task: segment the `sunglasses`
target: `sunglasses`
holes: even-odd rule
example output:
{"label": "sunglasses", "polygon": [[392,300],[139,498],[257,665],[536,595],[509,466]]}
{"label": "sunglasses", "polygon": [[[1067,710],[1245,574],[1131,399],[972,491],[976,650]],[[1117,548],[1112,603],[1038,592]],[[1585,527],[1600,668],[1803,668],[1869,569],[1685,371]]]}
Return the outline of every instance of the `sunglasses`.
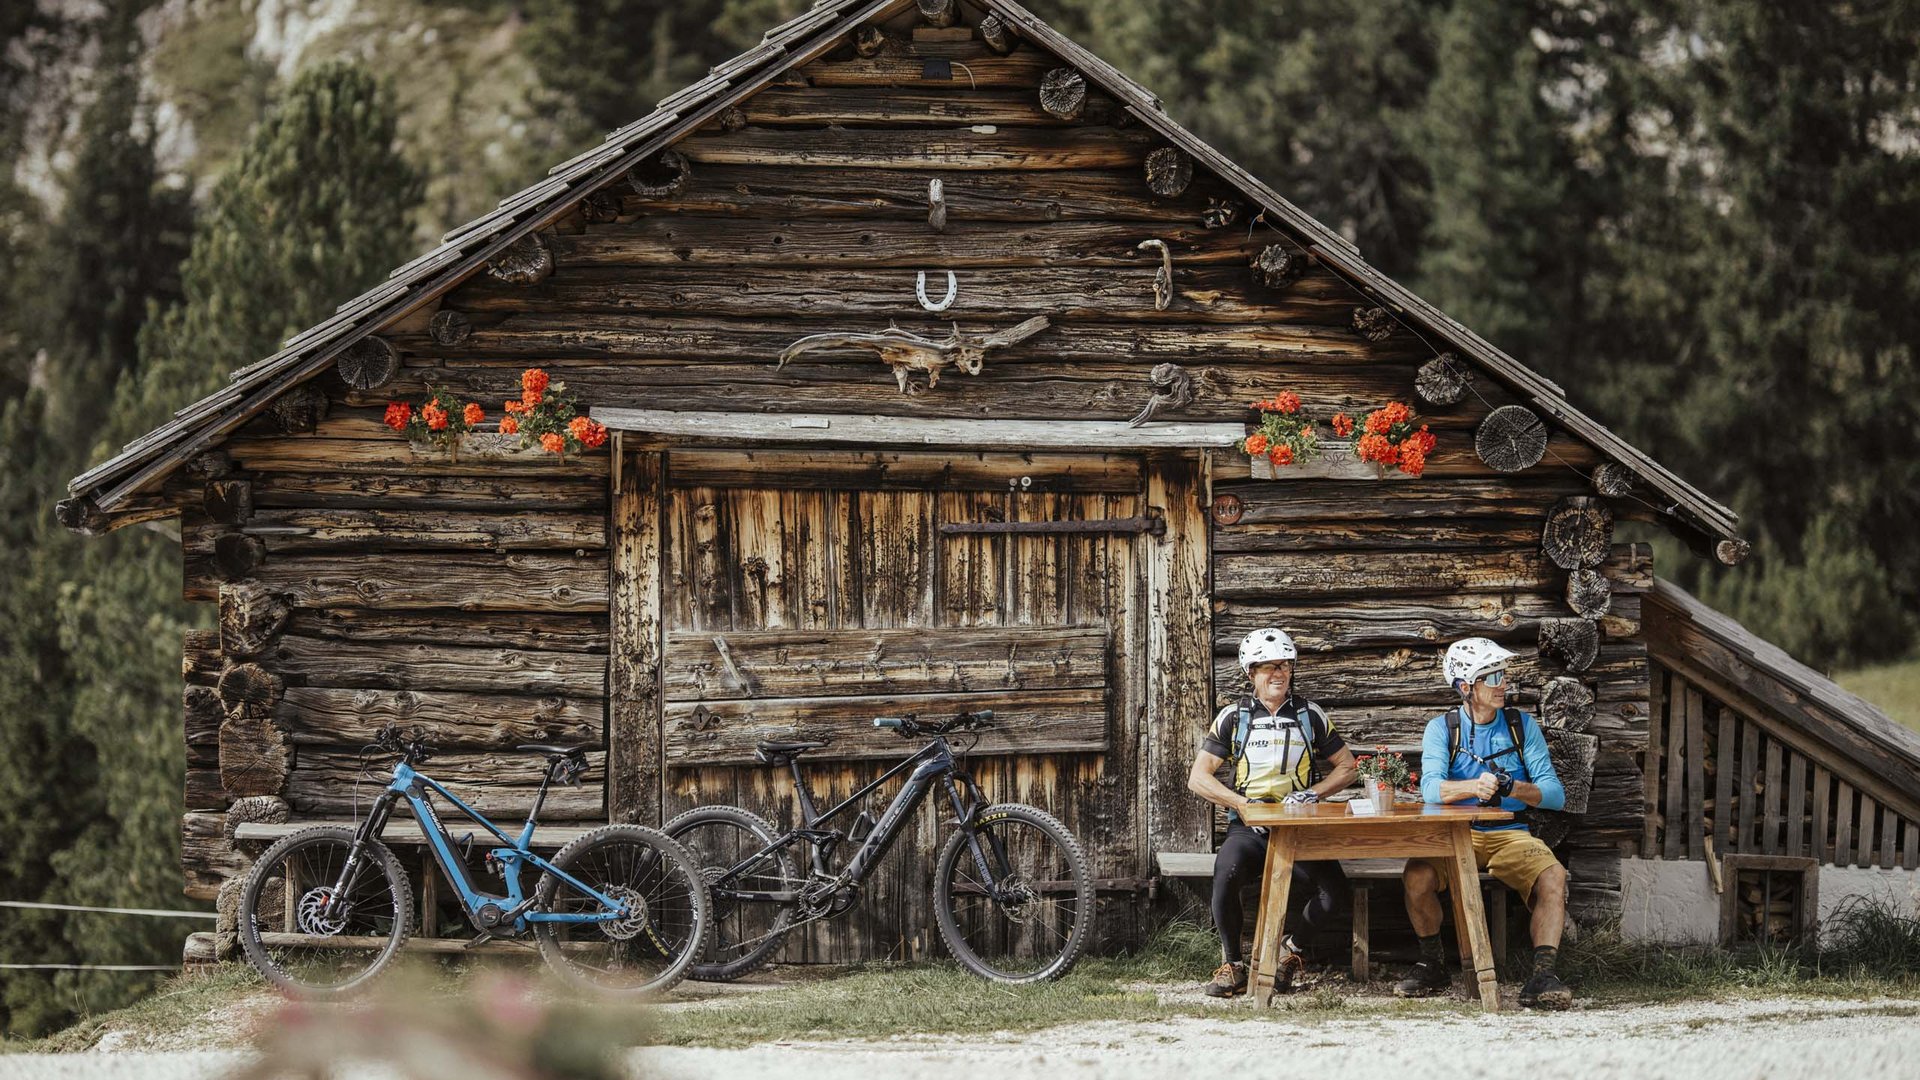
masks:
{"label": "sunglasses", "polygon": [[1483,676],[1475,681],[1493,688],[1499,688],[1505,683],[1505,675],[1504,671],[1494,671]]}

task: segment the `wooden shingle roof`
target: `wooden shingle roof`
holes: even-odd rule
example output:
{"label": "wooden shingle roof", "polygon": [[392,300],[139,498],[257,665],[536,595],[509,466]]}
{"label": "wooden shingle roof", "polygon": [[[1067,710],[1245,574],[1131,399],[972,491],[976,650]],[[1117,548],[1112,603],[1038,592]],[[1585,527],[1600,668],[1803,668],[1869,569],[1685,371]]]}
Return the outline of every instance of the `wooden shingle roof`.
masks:
{"label": "wooden shingle roof", "polygon": [[[89,531],[154,516],[145,496],[190,459],[214,447],[291,387],[319,374],[347,347],[450,291],[523,237],[553,223],[584,198],[620,180],[631,169],[790,70],[825,53],[862,25],[904,13],[912,0],[821,0],[810,11],[768,31],[759,45],[711,69],[707,77],[661,101],[652,114],[611,133],[603,144],[553,168],[545,179],[501,201],[495,210],[446,234],[439,246],[394,270],[388,280],[338,308],[333,316],[289,340],[279,352],[235,372],[226,387],[180,410],[172,419],[71,481],[61,520]],[[1400,319],[1447,343],[1527,399],[1553,422],[1633,471],[1672,522],[1719,545],[1728,562],[1744,552],[1733,513],[1573,406],[1561,389],[1366,263],[1354,246],[1166,115],[1157,97],[1011,0],[970,0],[1011,24],[1021,37],[1070,64],[1147,126],[1237,189],[1321,263]]]}

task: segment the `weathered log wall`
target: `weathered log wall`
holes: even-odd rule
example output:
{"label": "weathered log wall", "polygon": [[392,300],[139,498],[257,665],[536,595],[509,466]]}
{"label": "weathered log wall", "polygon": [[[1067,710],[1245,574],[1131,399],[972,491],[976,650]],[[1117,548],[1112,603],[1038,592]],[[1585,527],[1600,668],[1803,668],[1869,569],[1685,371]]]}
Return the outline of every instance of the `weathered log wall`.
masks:
{"label": "weathered log wall", "polygon": [[[1148,190],[1146,160],[1161,144],[1094,91],[1070,121],[1040,105],[1039,83],[1059,62],[1021,43],[1005,56],[982,42],[890,42],[888,56],[835,55],[799,69],[679,146],[691,175],[603,195],[544,235],[535,273],[476,277],[385,336],[400,358],[392,381],[365,390],[328,373],[324,416],[296,434],[258,420],[225,445],[204,506],[185,518],[186,595],[206,602],[243,583],[272,595],[288,612],[244,657],[204,634],[187,642],[188,805],[198,814],[223,812],[221,673],[250,662],[290,764],[280,793],[298,817],[342,813],[356,744],[387,718],[425,727],[484,806],[515,806],[532,771],[498,751],[524,738],[605,742],[609,725],[629,740],[609,748],[615,788],[579,788],[559,813],[651,818],[705,801],[737,802],[788,819],[792,796],[783,774],[736,765],[747,740],[699,740],[703,726],[817,692],[848,697],[837,720],[783,713],[782,724],[859,722],[853,683],[795,693],[806,652],[757,654],[775,632],[1102,628],[1106,683],[1092,684],[1075,645],[1065,673],[1018,687],[1065,719],[1025,749],[979,759],[990,791],[1059,808],[1090,845],[1102,878],[1144,874],[1153,850],[1204,841],[1182,780],[1207,706],[1147,656],[1203,668],[1211,642],[1215,698],[1236,692],[1230,650],[1247,627],[1273,622],[1297,631],[1307,655],[1300,676],[1355,739],[1408,745],[1445,700],[1437,659],[1449,639],[1481,632],[1532,653],[1543,626],[1566,617],[1567,574],[1540,549],[1546,519],[1601,461],[1587,445],[1550,429],[1542,463],[1512,474],[1487,465],[1473,438],[1485,415],[1521,399],[1483,376],[1451,403],[1416,405],[1440,440],[1420,481],[1247,480],[1245,458],[1216,454],[1211,474],[1100,453],[992,455],[780,451],[777,483],[761,450],[631,454],[612,514],[608,458],[452,462],[411,448],[379,422],[384,404],[440,386],[495,411],[536,364],[590,406],[1013,419],[1129,419],[1149,400],[1154,364],[1182,364],[1195,398],[1158,420],[1242,420],[1249,402],[1292,389],[1315,416],[1409,400],[1431,349],[1326,270],[1201,169],[1177,196]],[[1600,571],[1614,593],[1590,668],[1602,746],[1592,809],[1567,844],[1581,902],[1603,910],[1618,891],[1610,844],[1640,830],[1633,758],[1646,736],[1646,675],[1635,594],[1649,574],[1644,551],[1616,550]],[[871,351],[826,349],[774,364],[798,337],[826,331],[1004,329],[1037,314],[1052,326],[930,389],[917,375],[904,393]],[[928,946],[925,874],[932,818],[916,827],[861,918],[821,926],[789,950],[794,959],[915,954]],[[1204,533],[1195,515],[1231,494],[1242,514],[1150,574],[1132,540],[934,536],[932,522],[1132,515],[1149,506]],[[821,771],[821,795],[843,793],[879,772],[864,752]],[[715,672],[714,629],[761,685],[741,694]],[[958,276],[952,307],[929,314],[914,295],[919,270],[937,297],[947,269]],[[217,843],[188,859],[199,890],[225,872]],[[1522,702],[1560,668],[1545,659],[1520,665]],[[1111,718],[1099,741],[1071,729],[1088,712]],[[1155,302],[1162,248],[1172,261],[1171,295]],[[605,682],[611,637],[636,639],[615,649],[617,695]],[[653,613],[623,602],[636,590],[660,596]]]}

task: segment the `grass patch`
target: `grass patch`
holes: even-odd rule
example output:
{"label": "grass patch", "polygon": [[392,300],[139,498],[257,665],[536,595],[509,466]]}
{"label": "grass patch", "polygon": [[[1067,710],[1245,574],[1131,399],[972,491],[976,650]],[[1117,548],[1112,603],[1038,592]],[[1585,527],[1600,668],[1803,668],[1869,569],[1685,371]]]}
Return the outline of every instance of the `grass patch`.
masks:
{"label": "grass patch", "polygon": [[1920,657],[1900,662],[1869,667],[1837,675],[1836,680],[1843,688],[1876,704],[1893,719],[1916,731],[1920,731]]}
{"label": "grass patch", "polygon": [[[203,971],[189,971],[166,980],[151,994],[126,1007],[84,1019],[56,1033],[34,1040],[8,1039],[0,1042],[0,1052],[67,1053],[89,1050],[108,1032],[128,1032],[132,1044],[172,1038],[202,1022],[210,1013],[231,1008],[239,997],[266,991],[266,983],[245,964],[226,964]],[[232,1032],[231,1046],[243,1044],[244,1032]]]}
{"label": "grass patch", "polygon": [[1767,994],[1795,997],[1865,998],[1883,996],[1910,997],[1920,992],[1920,921],[1900,915],[1887,906],[1861,900],[1849,904],[1827,921],[1825,947],[1821,952],[1799,947],[1752,947],[1733,949],[1663,946],[1624,941],[1614,923],[1589,932],[1562,948],[1559,972],[1584,995],[1606,1003],[1662,1003]]}

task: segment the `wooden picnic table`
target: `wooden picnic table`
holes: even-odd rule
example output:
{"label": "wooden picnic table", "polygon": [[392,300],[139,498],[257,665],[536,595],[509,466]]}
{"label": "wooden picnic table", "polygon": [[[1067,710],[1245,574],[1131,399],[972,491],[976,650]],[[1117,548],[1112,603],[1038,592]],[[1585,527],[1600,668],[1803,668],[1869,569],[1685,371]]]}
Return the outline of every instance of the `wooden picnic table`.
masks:
{"label": "wooden picnic table", "polygon": [[1239,811],[1246,824],[1270,829],[1255,935],[1255,964],[1250,976],[1249,997],[1260,1007],[1271,1001],[1294,861],[1379,857],[1448,858],[1448,891],[1452,901],[1463,963],[1474,973],[1485,1012],[1498,1012],[1498,987],[1470,836],[1473,823],[1511,821],[1510,811],[1475,805],[1401,804],[1383,815],[1353,815],[1344,803],[1321,803],[1305,805],[1254,804]]}

